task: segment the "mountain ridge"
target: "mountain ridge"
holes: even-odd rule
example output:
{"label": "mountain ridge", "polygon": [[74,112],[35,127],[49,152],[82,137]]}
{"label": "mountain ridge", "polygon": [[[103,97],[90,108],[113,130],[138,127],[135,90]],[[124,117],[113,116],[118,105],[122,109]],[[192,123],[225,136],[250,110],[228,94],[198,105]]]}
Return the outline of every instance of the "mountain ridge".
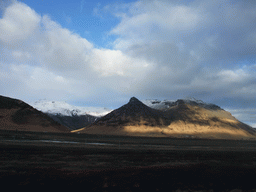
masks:
{"label": "mountain ridge", "polygon": [[48,114],[56,115],[71,116],[89,115],[97,117],[103,116],[110,112],[111,110],[107,108],[101,107],[84,107],[71,105],[64,101],[52,101],[44,99],[43,100],[39,100],[32,103],[31,102],[31,106],[32,106],[38,110]]}
{"label": "mountain ridge", "polygon": [[214,104],[210,103],[206,103],[201,100],[198,100],[194,98],[189,98],[187,99],[179,99],[175,101],[176,100],[163,100],[163,101],[155,99],[153,100],[148,99],[143,101],[142,102],[146,105],[155,109],[165,110],[180,103],[184,103],[196,106],[199,106],[208,109],[221,109],[220,107]]}
{"label": "mountain ridge", "polygon": [[167,106],[169,106],[161,110],[149,107],[133,96],[128,103],[104,116],[89,126],[79,130],[80,133],[97,134],[122,135],[141,136],[170,137],[184,137],[203,138],[226,139],[255,139],[256,131],[251,127],[239,121],[228,112],[213,104],[206,104],[201,102],[178,100],[175,102],[169,102]]}

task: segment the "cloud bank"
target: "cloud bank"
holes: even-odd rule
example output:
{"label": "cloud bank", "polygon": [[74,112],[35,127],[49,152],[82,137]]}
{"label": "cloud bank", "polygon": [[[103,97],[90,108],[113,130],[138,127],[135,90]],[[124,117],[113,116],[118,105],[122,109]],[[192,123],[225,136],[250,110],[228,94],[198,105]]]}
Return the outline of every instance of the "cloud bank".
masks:
{"label": "cloud bank", "polygon": [[224,108],[241,108],[245,109],[256,108],[256,24],[256,3],[252,1],[234,1],[228,0],[206,1],[201,0],[187,1],[175,1],[157,0],[141,1],[125,4],[117,4],[104,7],[104,11],[108,11],[120,19],[119,25],[113,27],[109,34],[118,37],[111,44],[112,48],[98,47],[79,35],[61,26],[47,15],[40,15],[23,3],[14,1],[4,9],[0,22],[0,78],[1,82],[0,86],[1,94],[26,100],[47,99],[74,101],[88,100],[93,105],[110,105],[114,103],[115,107],[126,102],[130,96],[137,96],[141,99],[157,98],[162,99],[174,99],[188,97],[194,97],[207,102],[213,102]]}

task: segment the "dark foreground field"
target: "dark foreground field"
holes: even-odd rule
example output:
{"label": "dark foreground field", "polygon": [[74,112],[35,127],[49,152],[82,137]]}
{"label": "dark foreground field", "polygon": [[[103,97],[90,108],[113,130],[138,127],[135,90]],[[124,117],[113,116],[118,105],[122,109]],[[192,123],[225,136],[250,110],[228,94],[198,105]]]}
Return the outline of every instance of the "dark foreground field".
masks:
{"label": "dark foreground field", "polygon": [[160,138],[120,137],[51,133],[41,133],[6,131],[0,131],[0,183],[2,187],[21,187],[36,190],[45,188],[46,189],[94,191],[213,191],[256,191],[256,141],[203,140]]}

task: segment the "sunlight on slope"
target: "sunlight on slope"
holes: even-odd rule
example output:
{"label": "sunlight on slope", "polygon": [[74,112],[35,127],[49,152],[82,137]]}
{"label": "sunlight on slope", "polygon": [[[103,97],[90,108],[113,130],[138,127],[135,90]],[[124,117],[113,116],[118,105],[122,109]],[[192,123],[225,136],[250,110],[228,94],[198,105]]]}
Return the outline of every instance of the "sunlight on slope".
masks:
{"label": "sunlight on slope", "polygon": [[86,128],[80,128],[82,129],[78,129],[70,131],[72,133],[79,132],[85,129]]}

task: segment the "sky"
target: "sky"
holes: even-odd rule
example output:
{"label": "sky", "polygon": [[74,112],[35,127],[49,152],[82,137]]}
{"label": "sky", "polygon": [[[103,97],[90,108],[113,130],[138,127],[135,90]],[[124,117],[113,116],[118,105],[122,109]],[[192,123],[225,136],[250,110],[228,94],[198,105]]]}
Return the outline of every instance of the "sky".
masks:
{"label": "sky", "polygon": [[241,121],[256,128],[256,1],[252,0],[124,0],[72,0],[0,0],[0,94],[6,96],[19,99],[29,103],[42,99],[64,101],[76,106],[95,106],[106,107],[114,109],[128,102],[130,97],[134,96],[141,100],[149,99],[170,100],[182,99],[192,97],[208,103],[213,103],[230,112]]}

